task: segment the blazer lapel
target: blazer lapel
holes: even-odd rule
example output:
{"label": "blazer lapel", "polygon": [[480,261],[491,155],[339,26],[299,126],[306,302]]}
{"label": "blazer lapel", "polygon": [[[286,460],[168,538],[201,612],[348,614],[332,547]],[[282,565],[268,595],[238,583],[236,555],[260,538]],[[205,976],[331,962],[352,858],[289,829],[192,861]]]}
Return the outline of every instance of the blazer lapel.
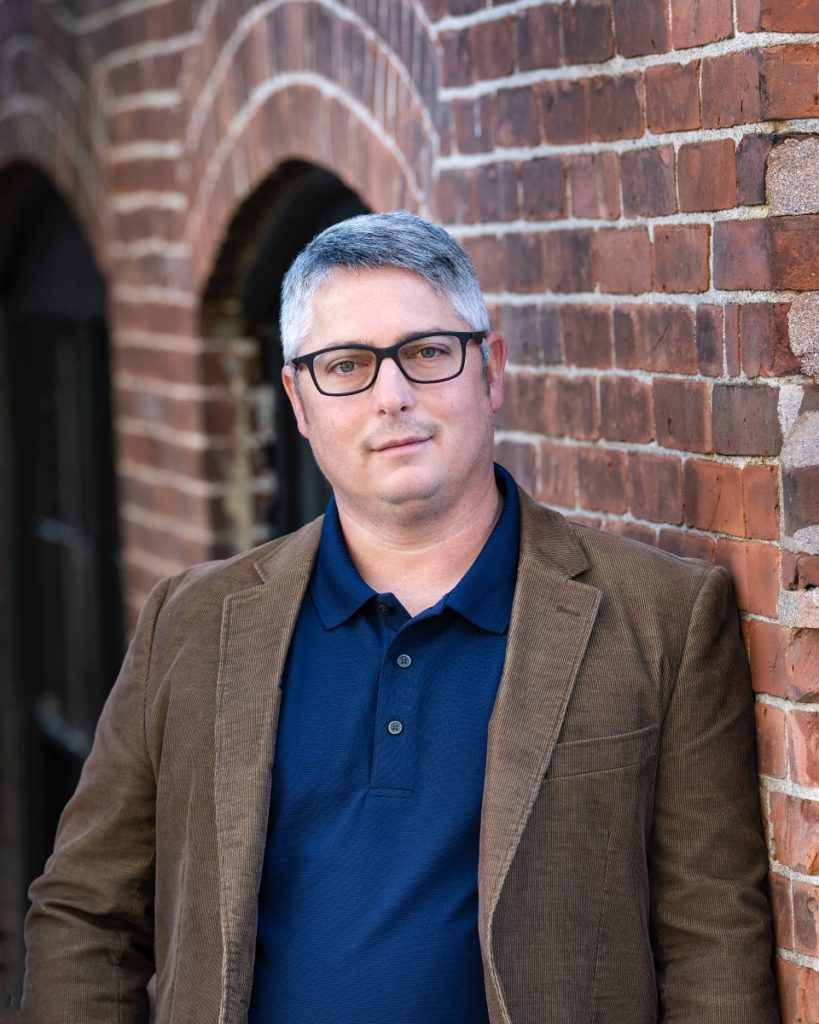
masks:
{"label": "blazer lapel", "polygon": [[521,548],[505,666],[489,726],[487,760],[481,820],[479,875],[479,929],[486,970],[487,996],[493,1024],[509,1020],[494,962],[492,920],[503,884],[553,752],[555,744],[598,609],[601,591],[571,578],[588,568],[585,552],[562,516],[540,507],[521,492]]}
{"label": "blazer lapel", "polygon": [[216,703],[214,792],[219,874],[219,901],[223,948],[220,1024],[244,1021],[250,995],[256,934],[257,900],[265,847],[273,760],[281,691],[280,683],[292,633],[312,569],[320,532],[318,521],[301,530],[254,564],[264,583],[229,595],[224,599]]}

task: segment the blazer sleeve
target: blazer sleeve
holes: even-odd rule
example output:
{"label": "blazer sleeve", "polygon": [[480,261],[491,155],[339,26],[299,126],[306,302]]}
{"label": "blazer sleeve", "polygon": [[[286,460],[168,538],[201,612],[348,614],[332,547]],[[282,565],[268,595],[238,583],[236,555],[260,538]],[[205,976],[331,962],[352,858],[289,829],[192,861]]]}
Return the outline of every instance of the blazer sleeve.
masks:
{"label": "blazer sleeve", "polygon": [[779,1024],[779,1015],[773,981],[771,919],[767,891],[767,851],[761,826],[754,735],[753,696],[729,575],[719,567],[706,570],[694,602],[676,680],[664,714],[650,851],[651,915],[660,1002],[660,1020],[684,1024]]}
{"label": "blazer sleeve", "polygon": [[145,738],[145,701],[155,624],[169,585],[167,579],[156,587],[146,603],[120,673],[101,714],[92,750],[83,768],[77,790],[65,808],[57,830],[54,852],[29,892],[31,907],[24,926],[27,950],[22,1009],[26,1024],[75,1024],[79,1021],[93,1021],[97,1024],[148,1024],[149,1010],[146,986],[154,971],[153,950],[153,914],[155,822],[155,775]]}

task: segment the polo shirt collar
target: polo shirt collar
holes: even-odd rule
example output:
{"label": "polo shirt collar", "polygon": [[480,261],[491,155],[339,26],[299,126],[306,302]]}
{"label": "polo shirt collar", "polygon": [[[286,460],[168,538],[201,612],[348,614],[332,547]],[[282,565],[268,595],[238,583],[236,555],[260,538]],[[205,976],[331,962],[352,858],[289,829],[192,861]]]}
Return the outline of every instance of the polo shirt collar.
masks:
{"label": "polo shirt collar", "polygon": [[[482,630],[501,635],[508,629],[516,580],[520,532],[520,506],[516,484],[508,471],[495,464],[495,478],[504,503],[501,514],[484,546],[472,565],[456,586],[433,609],[429,609],[424,616],[448,606]],[[377,593],[363,579],[350,557],[342,531],[335,498],[331,498],[325,513],[315,569],[310,584],[310,595],[325,628],[333,629],[346,621]]]}

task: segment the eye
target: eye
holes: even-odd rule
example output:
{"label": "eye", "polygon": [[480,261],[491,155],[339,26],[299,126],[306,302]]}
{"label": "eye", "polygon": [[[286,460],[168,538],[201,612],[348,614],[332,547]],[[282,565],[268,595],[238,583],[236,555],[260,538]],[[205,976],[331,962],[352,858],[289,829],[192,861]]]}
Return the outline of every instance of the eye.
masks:
{"label": "eye", "polygon": [[357,368],[355,362],[350,359],[343,359],[331,364],[327,368],[329,372],[341,375],[349,374]]}

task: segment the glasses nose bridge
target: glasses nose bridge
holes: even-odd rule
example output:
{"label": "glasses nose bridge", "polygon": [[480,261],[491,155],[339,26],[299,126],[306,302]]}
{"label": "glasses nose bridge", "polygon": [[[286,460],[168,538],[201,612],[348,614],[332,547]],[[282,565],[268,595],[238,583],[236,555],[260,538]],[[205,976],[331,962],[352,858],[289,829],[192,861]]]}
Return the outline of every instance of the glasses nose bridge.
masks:
{"label": "glasses nose bridge", "polygon": [[401,363],[399,356],[399,351],[403,343],[399,343],[384,349],[373,349],[376,359],[372,379],[369,387],[374,388],[376,384],[382,365],[387,359],[392,360],[403,378],[409,383],[413,383]]}

